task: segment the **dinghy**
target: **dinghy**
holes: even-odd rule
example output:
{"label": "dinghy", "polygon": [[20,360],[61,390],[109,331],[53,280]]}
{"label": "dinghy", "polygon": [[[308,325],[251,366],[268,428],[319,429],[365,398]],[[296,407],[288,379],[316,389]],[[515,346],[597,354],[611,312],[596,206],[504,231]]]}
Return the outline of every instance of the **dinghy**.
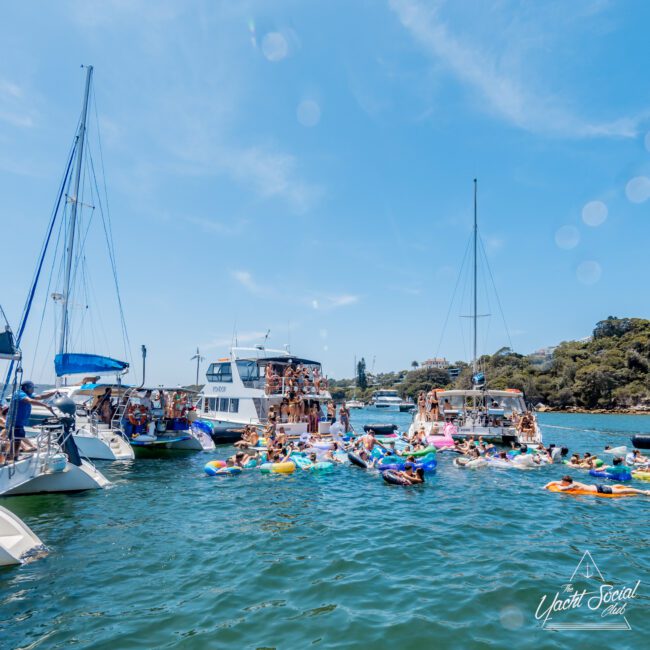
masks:
{"label": "dinghy", "polygon": [[7,566],[21,564],[26,555],[43,546],[42,542],[22,520],[5,508],[0,506],[0,566]]}

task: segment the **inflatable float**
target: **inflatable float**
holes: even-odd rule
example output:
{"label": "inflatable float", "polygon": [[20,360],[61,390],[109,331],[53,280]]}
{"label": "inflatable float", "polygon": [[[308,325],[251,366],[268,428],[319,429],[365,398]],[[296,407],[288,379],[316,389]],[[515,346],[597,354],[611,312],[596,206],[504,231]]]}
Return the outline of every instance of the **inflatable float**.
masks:
{"label": "inflatable float", "polygon": [[457,467],[465,469],[472,469],[476,468],[485,467],[488,463],[484,458],[480,458],[472,459],[465,457],[461,457],[453,459],[453,464]]}
{"label": "inflatable float", "polygon": [[650,481],[650,470],[634,470],[636,471],[632,471],[632,477],[638,480],[646,481]]}
{"label": "inflatable float", "polygon": [[351,452],[348,452],[347,456],[350,463],[359,467],[366,469],[369,467],[368,463],[361,458],[357,455]]}
{"label": "inflatable float", "polygon": [[294,472],[296,468],[296,463],[289,461],[285,462],[273,463],[263,463],[260,467],[260,471],[263,473],[275,473],[286,474]]}
{"label": "inflatable float", "polygon": [[384,436],[393,435],[398,428],[396,424],[382,423],[370,423],[372,424],[363,425],[363,429],[366,433],[372,430],[374,434]]}
{"label": "inflatable float", "polygon": [[650,449],[650,434],[635,434],[631,439],[633,446],[638,449]]}
{"label": "inflatable float", "polygon": [[578,489],[562,490],[557,486],[553,485],[547,488],[547,491],[555,493],[562,493],[577,496],[583,495],[586,496],[593,496],[601,498],[618,498],[638,496],[643,496],[637,493],[619,494],[614,493],[610,494],[605,494]]}
{"label": "inflatable float", "polygon": [[412,485],[410,481],[398,474],[394,471],[387,471],[381,474],[385,482],[393,485],[397,485],[408,486]]}
{"label": "inflatable float", "polygon": [[605,478],[612,481],[624,482],[632,479],[632,476],[629,471],[621,471],[613,472],[609,470],[597,470],[593,469],[588,471],[591,476],[601,478]]}

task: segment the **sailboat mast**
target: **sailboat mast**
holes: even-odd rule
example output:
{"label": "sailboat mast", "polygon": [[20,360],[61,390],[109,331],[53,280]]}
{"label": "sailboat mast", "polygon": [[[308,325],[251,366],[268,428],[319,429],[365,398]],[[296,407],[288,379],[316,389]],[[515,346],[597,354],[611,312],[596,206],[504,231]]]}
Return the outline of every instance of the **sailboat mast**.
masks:
{"label": "sailboat mast", "polygon": [[473,361],[472,366],[474,375],[477,371],[477,321],[478,317],[477,310],[477,242],[478,238],[477,223],[477,180],[475,177],[474,182],[474,229],[473,233],[474,237],[473,246]]}
{"label": "sailboat mast", "polygon": [[[79,194],[80,179],[83,159],[83,154],[89,96],[93,67],[87,66],[85,89],[83,106],[77,139],[77,154],[74,185],[74,195],[70,197],[71,205],[70,219],[68,237],[65,253],[66,258],[62,305],[62,317],[59,347],[59,353],[64,355],[68,331],[68,317],[72,266]],[[57,382],[61,381],[57,377]]]}

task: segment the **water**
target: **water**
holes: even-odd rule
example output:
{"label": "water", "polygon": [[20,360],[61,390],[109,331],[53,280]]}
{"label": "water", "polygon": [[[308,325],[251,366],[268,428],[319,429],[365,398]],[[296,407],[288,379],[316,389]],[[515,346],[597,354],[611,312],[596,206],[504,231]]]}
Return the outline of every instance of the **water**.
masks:
{"label": "water", "polygon": [[[603,646],[640,647],[647,638],[650,584],[647,545],[650,500],[577,498],[545,493],[540,486],[563,473],[561,466],[525,471],[455,469],[450,455],[441,454],[438,473],[420,488],[389,486],[372,473],[344,465],[329,474],[261,475],[254,470],[232,478],[208,478],[201,469],[210,456],[202,454],[100,466],[114,484],[112,489],[77,495],[44,495],[0,500],[28,523],[50,548],[47,557],[21,567],[0,570],[0,639],[2,648],[224,648],[468,648],[497,647],[538,648]],[[629,585],[641,578],[640,596],[627,607],[631,632],[544,631],[533,615],[543,593],[554,593],[571,576],[584,550],[589,550],[606,578]],[[628,444],[631,431],[650,431],[650,417],[542,414],[542,424],[601,432],[545,428],[545,441],[567,444],[572,450],[600,452],[605,444]],[[369,410],[353,412],[353,422],[394,421],[406,428],[410,416]],[[224,457],[231,448],[221,448],[215,456]]]}

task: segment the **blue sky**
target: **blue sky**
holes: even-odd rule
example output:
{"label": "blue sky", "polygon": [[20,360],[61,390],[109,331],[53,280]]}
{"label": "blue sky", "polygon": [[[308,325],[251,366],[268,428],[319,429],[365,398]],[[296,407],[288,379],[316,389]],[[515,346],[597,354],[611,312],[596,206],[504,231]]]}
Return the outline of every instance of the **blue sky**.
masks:
{"label": "blue sky", "polygon": [[[571,2],[426,2],[417,0],[300,2],[159,2],[88,1],[4,4],[0,26],[0,219],[16,244],[2,246],[6,269],[2,304],[14,325],[18,320],[80,109],[84,62],[95,65],[95,90],[122,293],[133,354],[145,342],[151,382],[178,383],[193,379],[192,355],[197,345],[211,359],[226,353],[236,329],[240,343],[256,344],[270,328],[270,343],[322,361],[329,375],[350,376],[355,354],[377,370],[399,369],[438,353],[452,359],[469,359],[467,323],[457,317],[468,309],[457,299],[440,343],[459,267],[472,226],[472,178],[479,177],[479,224],[510,334],[509,340],[493,301],[478,308],[494,315],[481,323],[480,349],[489,353],[510,342],[520,353],[589,334],[596,321],[610,314],[650,317],[647,301],[647,245],[650,233],[650,80],[648,76],[650,4],[640,1],[575,0]],[[28,371],[38,380],[51,378],[46,326],[33,362],[40,312],[23,341]],[[87,344],[120,355],[119,321],[107,315],[101,322],[103,333]],[[96,283],[104,304],[113,300],[98,241],[89,240],[87,254],[99,269]]]}

